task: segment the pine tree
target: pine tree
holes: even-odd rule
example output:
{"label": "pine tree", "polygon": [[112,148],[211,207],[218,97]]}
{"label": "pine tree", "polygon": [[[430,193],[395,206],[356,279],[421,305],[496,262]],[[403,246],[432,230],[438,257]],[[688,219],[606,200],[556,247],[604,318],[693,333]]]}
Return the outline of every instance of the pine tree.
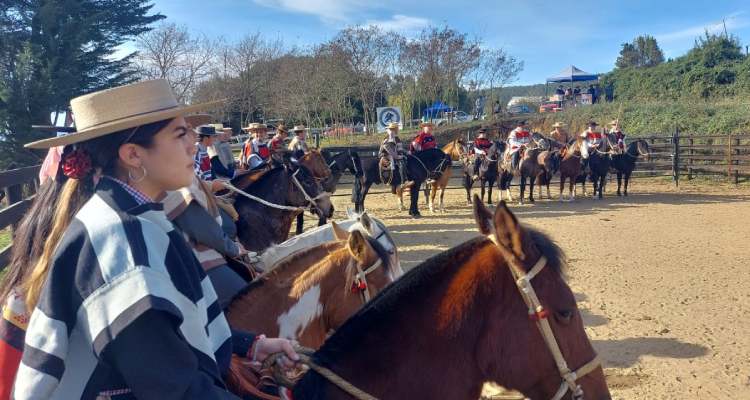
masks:
{"label": "pine tree", "polygon": [[38,156],[22,148],[24,143],[40,138],[45,135],[31,131],[31,124],[51,124],[49,116],[52,112],[65,110],[70,99],[85,93],[130,82],[134,79],[128,67],[132,55],[116,60],[113,56],[118,47],[135,36],[149,30],[151,24],[163,18],[160,14],[149,15],[152,5],[146,0],[3,0],[4,5],[0,13],[0,97],[0,167],[6,167],[11,160],[20,165],[38,163]]}

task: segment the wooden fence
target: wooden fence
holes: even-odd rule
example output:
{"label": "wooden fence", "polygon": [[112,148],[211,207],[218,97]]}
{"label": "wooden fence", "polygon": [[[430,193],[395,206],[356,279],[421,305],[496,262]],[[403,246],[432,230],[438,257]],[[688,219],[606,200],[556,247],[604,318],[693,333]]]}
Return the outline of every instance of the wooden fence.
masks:
{"label": "wooden fence", "polygon": [[[16,226],[30,206],[38,187],[38,173],[41,166],[37,165],[0,172],[0,187],[4,192],[3,203],[8,204],[0,212],[0,230],[7,234],[13,235]],[[0,272],[9,262],[12,249],[12,239],[11,243],[4,248],[0,250]]]}
{"label": "wooden fence", "polygon": [[[736,183],[750,179],[750,135],[682,135],[677,131],[670,135],[639,137],[648,141],[651,152],[649,159],[639,158],[633,177],[653,177],[660,176],[671,177],[678,186],[680,179],[691,179],[701,175],[724,176]],[[0,212],[0,229],[12,234],[17,224],[29,208],[38,187],[37,177],[40,166],[33,166],[0,172],[0,187],[5,193],[3,201],[6,205]],[[351,149],[355,150],[363,157],[376,157],[379,147],[369,146],[352,146]],[[13,243],[0,250],[0,271],[9,263]],[[461,166],[454,165],[454,178],[448,189],[462,189],[460,182]],[[329,151],[335,152],[349,149],[345,147],[327,147]],[[349,193],[340,193],[335,196],[349,196]],[[343,184],[352,183],[343,180]]]}

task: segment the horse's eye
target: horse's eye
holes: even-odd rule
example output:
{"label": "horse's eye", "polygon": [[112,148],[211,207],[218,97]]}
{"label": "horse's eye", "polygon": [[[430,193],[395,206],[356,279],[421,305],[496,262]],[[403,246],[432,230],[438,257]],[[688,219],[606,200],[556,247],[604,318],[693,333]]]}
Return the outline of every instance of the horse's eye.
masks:
{"label": "horse's eye", "polygon": [[555,317],[557,321],[563,324],[569,324],[574,316],[574,312],[571,310],[560,310],[555,313]]}

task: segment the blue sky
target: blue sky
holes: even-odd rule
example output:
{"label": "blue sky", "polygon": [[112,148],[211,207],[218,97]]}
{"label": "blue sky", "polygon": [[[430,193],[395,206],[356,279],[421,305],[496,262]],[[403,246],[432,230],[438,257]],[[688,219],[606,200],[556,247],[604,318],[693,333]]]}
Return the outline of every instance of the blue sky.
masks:
{"label": "blue sky", "polygon": [[187,25],[191,30],[215,37],[222,36],[230,41],[259,30],[269,37],[280,37],[289,45],[307,46],[330,39],[342,27],[355,24],[376,24],[410,36],[429,24],[441,25],[445,23],[458,30],[483,38],[483,46],[504,48],[511,54],[525,62],[525,67],[516,84],[543,83],[545,79],[571,63],[588,72],[605,72],[611,70],[622,43],[630,41],[639,34],[650,34],[656,37],[667,57],[679,56],[691,48],[695,39],[706,29],[718,32],[726,21],[727,30],[738,36],[744,45],[750,43],[750,0],[707,1],[687,0],[637,0],[623,1],[607,0],[555,1],[519,0],[508,2],[499,0],[463,1],[434,0],[430,1],[388,0],[375,1],[349,0],[155,0],[155,9],[167,16],[169,21]]}

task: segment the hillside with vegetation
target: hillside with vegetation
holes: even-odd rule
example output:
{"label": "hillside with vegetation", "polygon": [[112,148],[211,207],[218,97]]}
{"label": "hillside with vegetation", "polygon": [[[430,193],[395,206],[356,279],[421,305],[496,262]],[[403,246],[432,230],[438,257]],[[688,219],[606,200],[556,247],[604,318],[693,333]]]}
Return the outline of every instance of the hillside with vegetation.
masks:
{"label": "hillside with vegetation", "polygon": [[601,77],[602,87],[611,83],[614,87],[615,102],[571,109],[559,114],[539,116],[539,125],[546,128],[557,120],[565,121],[573,131],[580,131],[590,118],[605,123],[617,117],[621,120],[625,129],[632,134],[666,134],[678,129],[682,132],[702,134],[724,134],[750,132],[750,57],[742,51],[742,46],[738,38],[727,34],[706,34],[696,40],[695,45],[687,54],[664,62],[649,62],[631,61],[632,65],[625,62],[630,44],[625,44],[617,68]]}

